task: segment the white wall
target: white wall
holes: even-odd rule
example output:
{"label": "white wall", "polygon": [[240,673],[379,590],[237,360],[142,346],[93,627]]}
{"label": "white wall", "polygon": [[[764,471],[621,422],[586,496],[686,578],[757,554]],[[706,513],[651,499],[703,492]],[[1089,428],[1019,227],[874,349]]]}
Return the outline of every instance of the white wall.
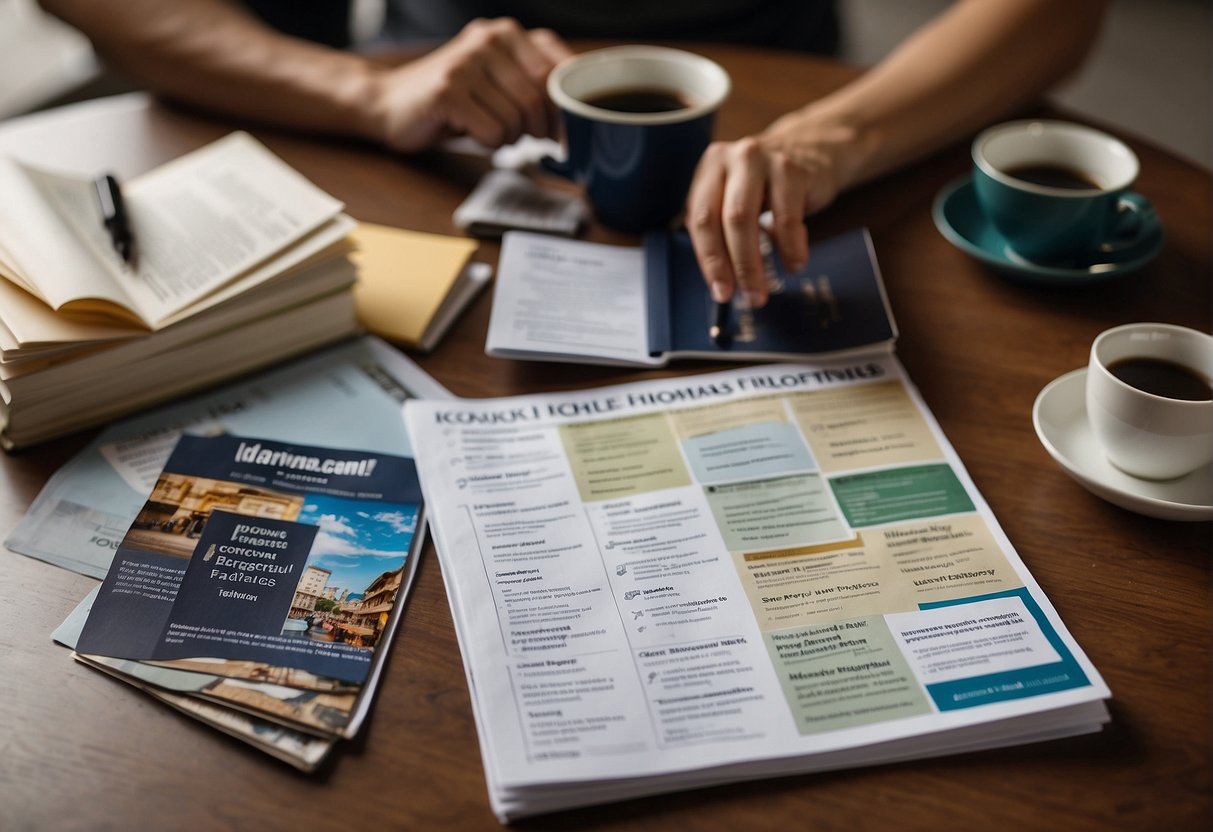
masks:
{"label": "white wall", "polygon": [[23,112],[67,91],[94,76],[97,68],[91,47],[87,40],[75,30],[44,13],[34,0],[0,0],[0,118]]}

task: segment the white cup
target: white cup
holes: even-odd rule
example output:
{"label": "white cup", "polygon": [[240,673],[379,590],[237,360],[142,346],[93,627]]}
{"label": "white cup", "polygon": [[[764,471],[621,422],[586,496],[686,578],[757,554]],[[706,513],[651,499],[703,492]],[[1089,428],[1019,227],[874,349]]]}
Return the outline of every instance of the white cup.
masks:
{"label": "white cup", "polygon": [[1149,392],[1133,384],[1151,388],[1153,384],[1122,380],[1130,370],[1127,359],[1147,359],[1179,366],[1209,387],[1213,382],[1213,336],[1187,327],[1158,323],[1132,323],[1106,330],[1095,339],[1091,347],[1086,386],[1086,406],[1091,426],[1109,461],[1128,474],[1147,479],[1161,480],[1181,477],[1213,461],[1213,398],[1193,399],[1176,398],[1161,391]]}

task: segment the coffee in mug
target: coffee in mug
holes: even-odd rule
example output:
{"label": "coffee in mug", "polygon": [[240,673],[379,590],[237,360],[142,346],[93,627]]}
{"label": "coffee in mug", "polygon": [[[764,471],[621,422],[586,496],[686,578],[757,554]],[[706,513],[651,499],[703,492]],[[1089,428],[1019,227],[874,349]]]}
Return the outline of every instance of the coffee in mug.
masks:
{"label": "coffee in mug", "polygon": [[687,95],[680,91],[646,87],[630,87],[606,91],[586,98],[585,103],[592,107],[624,113],[663,113],[685,109],[694,106]]}
{"label": "coffee in mug", "polygon": [[1209,380],[1190,368],[1172,361],[1148,357],[1131,356],[1111,363],[1107,367],[1113,376],[1141,391],[1165,398],[1187,401],[1204,401],[1213,400],[1213,387]]}
{"label": "coffee in mug", "polygon": [[1091,347],[1086,384],[1086,405],[1091,427],[1109,462],[1129,474],[1146,479],[1169,479],[1183,476],[1213,461],[1213,336],[1193,329],[1162,323],[1133,323],[1109,329],[1096,338]]}
{"label": "coffee in mug", "polygon": [[1053,120],[1033,120],[1004,123],[981,132],[972,143],[973,183],[979,206],[1016,256],[1042,264],[1082,265],[1129,260],[1160,233],[1159,221],[1149,200],[1131,190],[1139,169],[1137,157],[1127,145],[1109,134],[1078,124]]}
{"label": "coffee in mug", "polygon": [[686,51],[662,47],[637,45],[607,48],[577,55],[559,64],[548,77],[548,95],[561,111],[568,160],[564,163],[546,162],[545,167],[584,185],[589,202],[600,222],[623,231],[643,231],[666,226],[681,213],[698,160],[712,139],[716,112],[730,91],[731,83],[726,71],[710,59]]}
{"label": "coffee in mug", "polygon": [[1072,190],[1099,190],[1103,186],[1084,170],[1061,165],[1036,163],[1009,168],[1006,173],[1010,178],[1045,187]]}

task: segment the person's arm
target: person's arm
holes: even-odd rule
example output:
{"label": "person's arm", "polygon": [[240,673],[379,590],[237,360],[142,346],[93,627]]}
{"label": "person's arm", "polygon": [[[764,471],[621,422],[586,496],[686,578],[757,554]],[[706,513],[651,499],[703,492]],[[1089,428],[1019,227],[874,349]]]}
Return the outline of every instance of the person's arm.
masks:
{"label": "person's arm", "polygon": [[153,92],[219,112],[315,132],[358,136],[404,151],[421,150],[450,135],[466,134],[491,147],[511,141],[525,132],[544,137],[553,131],[544,88],[546,74],[569,50],[551,31],[524,31],[514,20],[476,20],[450,41],[420,59],[400,67],[382,67],[362,57],[291,37],[271,29],[238,4],[217,0],[39,0],[45,9],[86,33],[103,59]]}
{"label": "person's arm", "polygon": [[803,218],[829,205],[839,193],[924,156],[1036,101],[1043,92],[1081,64],[1098,31],[1106,0],[959,0],[854,82],[775,121],[763,133],[734,142],[715,142],[703,156],[688,198],[686,221],[713,298],[724,301],[739,287],[753,306],[767,302],[758,240],[760,212],[769,208],[773,217],[773,235],[786,266],[795,270],[807,263],[809,248]]}

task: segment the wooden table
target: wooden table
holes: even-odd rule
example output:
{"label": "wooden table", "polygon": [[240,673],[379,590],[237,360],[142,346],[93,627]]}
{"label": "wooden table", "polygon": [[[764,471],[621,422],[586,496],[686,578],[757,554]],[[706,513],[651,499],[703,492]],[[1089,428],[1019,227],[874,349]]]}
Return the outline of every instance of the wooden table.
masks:
{"label": "wooden table", "polygon": [[[1054,464],[1033,433],[1033,398],[1050,380],[1085,363],[1090,342],[1105,327],[1136,320],[1168,321],[1210,331],[1210,176],[1131,135],[1125,137],[1143,161],[1138,189],[1154,200],[1168,237],[1159,259],[1135,276],[1079,290],[1033,288],[1008,281],[952,248],[934,228],[930,211],[934,194],[970,166],[964,144],[842,199],[811,223],[819,236],[864,224],[870,228],[900,330],[899,355],[1015,546],[1113,691],[1111,725],[1095,736],[918,762],[712,788],[527,820],[520,828],[665,829],[1059,829],[1203,829],[1210,820],[1210,524],[1168,522],[1131,514],[1088,493]],[[469,697],[437,560],[426,553],[373,713],[362,735],[311,776],[299,774],[71,660],[48,636],[94,582],[9,552],[0,555],[0,829],[336,828],[431,829],[492,828]],[[436,154],[406,160],[365,146],[250,128],[280,155],[346,204],[357,219],[452,234],[451,212],[487,165],[483,159]],[[652,375],[615,369],[508,362],[482,356],[490,303],[486,292],[433,353],[416,360],[459,396],[518,394],[605,384]],[[718,135],[733,138],[757,130],[776,115],[848,81],[856,70],[798,55],[705,46],[734,77],[735,91],[720,117]],[[233,127],[140,103],[137,108],[79,105],[50,123],[88,127],[98,157],[182,152]],[[91,438],[84,434],[0,459],[0,534],[7,534],[50,474]],[[592,239],[627,242],[631,239],[593,228]],[[478,256],[492,263],[497,247],[484,244]],[[711,365],[687,364],[673,371],[701,371]]]}

